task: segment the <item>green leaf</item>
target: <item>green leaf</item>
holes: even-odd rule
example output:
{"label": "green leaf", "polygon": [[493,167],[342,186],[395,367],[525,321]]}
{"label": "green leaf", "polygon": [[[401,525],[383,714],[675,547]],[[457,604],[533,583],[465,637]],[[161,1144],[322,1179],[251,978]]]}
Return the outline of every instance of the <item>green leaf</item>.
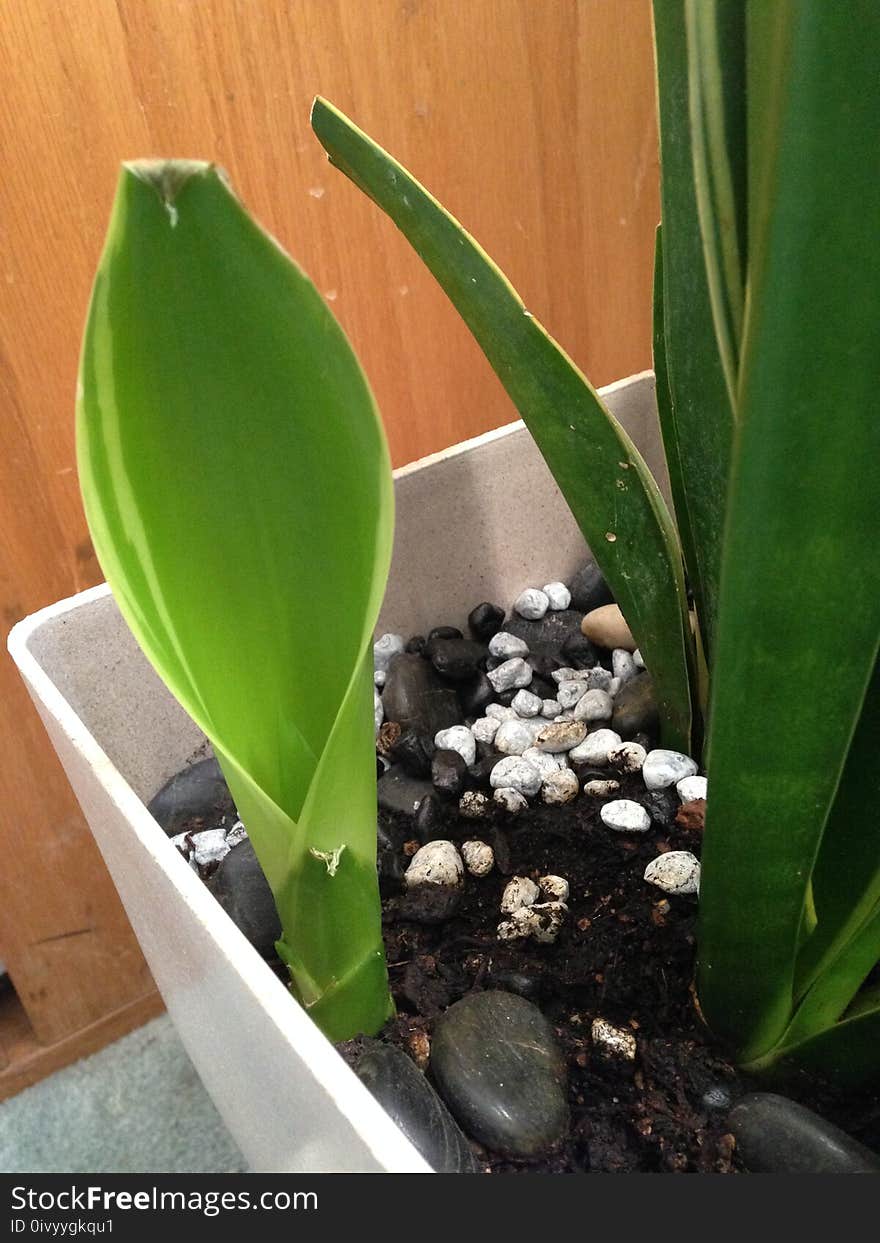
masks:
{"label": "green leaf", "polygon": [[[880,908],[876,908],[862,923],[814,983],[800,1004],[781,1042],[781,1057],[786,1046],[798,1044],[837,1022],[851,1003],[880,958]],[[880,1074],[880,1057],[878,1057],[878,1074]]]}
{"label": "green leaf", "polygon": [[[375,767],[369,649],[390,559],[393,499],[387,446],[369,389],[345,337],[311,283],[240,205],[214,167],[206,164],[167,162],[124,166],[92,299],[81,360],[77,429],[80,482],[95,549],[123,613],[153,665],[211,740],[278,904],[295,990],[334,1039],[379,1028],[389,1012],[375,862]],[[317,855],[341,850],[334,875]]]}
{"label": "green leaf", "polygon": [[504,276],[474,240],[406,170],[330,104],[319,98],[313,107],[312,126],[334,164],[379,205],[406,236],[459,311],[532,433],[625,615],[653,677],[669,746],[690,749],[691,709],[689,677],[692,643],[686,613],[681,558],[674,526],[655,483],[636,448],[577,368],[525,307]]}
{"label": "green leaf", "polygon": [[[655,0],[654,17],[660,123],[664,329],[670,405],[675,423],[674,437],[680,460],[680,483],[673,495],[704,645],[710,660],[714,646],[721,565],[721,549],[733,433],[733,414],[715,335],[696,200],[691,140],[684,0]],[[667,429],[663,436],[669,453]]]}
{"label": "green leaf", "polygon": [[711,789],[704,846],[700,941],[700,1000],[709,1024],[748,1060],[764,1055],[784,1033],[792,1010],[796,954],[812,869],[876,660],[880,627],[880,561],[876,554],[880,485],[880,422],[873,415],[880,375],[880,255],[876,227],[880,209],[875,146],[878,118],[876,67],[880,53],[880,16],[864,8],[858,21],[849,6],[777,2],[748,9],[749,156],[749,292],[739,384],[738,443],[730,490],[710,723]]}
{"label": "green leaf", "polygon": [[[868,1083],[876,1083],[880,1074],[880,1059],[877,1054],[880,1043],[880,1004],[875,997],[872,1005],[863,1009],[854,1007],[851,1015],[807,1040],[784,1051],[782,1061],[799,1070],[810,1070],[832,1080],[841,1087],[850,1088]],[[756,1070],[767,1069],[759,1065],[749,1068]],[[776,1062],[772,1068],[778,1072],[780,1063]]]}

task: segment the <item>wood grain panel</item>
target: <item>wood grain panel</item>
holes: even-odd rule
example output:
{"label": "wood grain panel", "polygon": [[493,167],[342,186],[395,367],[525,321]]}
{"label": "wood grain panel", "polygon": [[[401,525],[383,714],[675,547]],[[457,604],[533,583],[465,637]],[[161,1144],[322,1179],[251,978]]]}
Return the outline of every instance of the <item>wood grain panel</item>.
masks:
{"label": "wood grain panel", "polygon": [[[310,100],[321,92],[355,117],[439,195],[504,267],[531,307],[599,384],[649,365],[651,253],[659,207],[649,0],[80,0],[10,0],[0,11],[0,231],[0,608],[6,622],[100,580],[83,519],[74,472],[72,410],[80,332],[120,159],[154,154],[211,158],[226,166],[241,197],[311,273],[355,343],[383,409],[396,465],[510,420],[515,412],[460,322],[392,226],[329,165],[307,126]],[[102,868],[8,661],[0,663],[0,955],[9,963],[39,1038],[53,1039],[142,994],[149,983]]]}

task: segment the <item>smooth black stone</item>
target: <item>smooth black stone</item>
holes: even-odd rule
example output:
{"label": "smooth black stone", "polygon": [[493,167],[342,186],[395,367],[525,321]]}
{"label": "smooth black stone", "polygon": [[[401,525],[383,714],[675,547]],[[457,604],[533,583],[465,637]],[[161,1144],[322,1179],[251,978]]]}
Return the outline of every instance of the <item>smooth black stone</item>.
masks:
{"label": "smooth black stone", "polygon": [[463,632],[457,627],[441,625],[433,628],[428,634],[427,638],[429,642],[435,639],[446,640],[463,638]]}
{"label": "smooth black stone", "polygon": [[[518,688],[512,688],[502,692],[496,692],[493,701],[503,706],[509,707],[518,692]],[[524,688],[529,690],[529,687]]]}
{"label": "smooth black stone", "polygon": [[257,858],[250,839],[245,839],[230,850],[207,883],[214,896],[246,938],[265,959],[276,956],[275,943],[282,937],[282,930],[273,896]]}
{"label": "smooth black stone", "polygon": [[434,787],[438,792],[446,797],[459,797],[466,787],[468,772],[468,767],[463,757],[457,751],[442,749],[436,752],[432,761],[432,782]]}
{"label": "smooth black stone", "polygon": [[380,821],[377,825],[377,869],[380,880],[380,891],[383,898],[396,894],[399,890],[399,885],[407,864],[402,849],[405,839],[405,834]]}
{"label": "smooth black stone", "polygon": [[381,777],[387,769],[384,759],[378,755],[376,757],[376,771],[377,779]]}
{"label": "smooth black stone", "polygon": [[536,675],[526,689],[540,698],[545,699],[555,700],[558,692],[558,685],[554,682]]}
{"label": "smooth black stone", "polygon": [[492,846],[495,858],[495,866],[501,875],[512,875],[514,870],[511,855],[509,840],[506,833],[496,826],[491,829],[488,842]]}
{"label": "smooth black stone", "polygon": [[454,886],[447,886],[435,884],[424,884],[406,890],[399,900],[398,911],[400,918],[426,924],[442,923],[454,916],[460,906],[464,893],[464,885]]}
{"label": "smooth black stone", "polygon": [[623,685],[615,698],[611,726],[624,739],[632,739],[633,735],[640,732],[655,733],[659,726],[659,713],[654,695],[652,678],[644,671]]}
{"label": "smooth black stone", "polygon": [[372,1041],[355,1066],[355,1072],[371,1093],[434,1170],[440,1173],[476,1173],[478,1169],[473,1152],[466,1138],[437,1094],[409,1057],[401,1050],[392,1046]]}
{"label": "smooth black stone", "polygon": [[202,821],[205,828],[217,826],[224,817],[236,818],[236,808],[217,760],[212,756],[184,769],[169,780],[154,796],[148,804],[148,810],[168,835],[172,836],[196,826],[191,823],[195,820]]}
{"label": "smooth black stone", "polygon": [[493,768],[505,756],[491,749],[487,754],[481,756],[468,770],[471,783],[479,788],[490,788],[490,775]]}
{"label": "smooth black stone", "polygon": [[430,1068],[441,1095],[464,1131],[493,1150],[511,1157],[535,1157],[556,1147],[565,1136],[569,1122],[565,1061],[550,1023],[530,1001],[507,991],[494,990],[468,995],[445,1011],[436,1025],[432,1045]]}
{"label": "smooth black stone", "polygon": [[402,732],[413,730],[432,739],[439,730],[461,723],[460,705],[454,690],[438,676],[428,662],[413,654],[402,653],[392,658],[382,696],[385,719],[399,723]]}
{"label": "smooth black stone", "polygon": [[482,715],[482,710],[490,703],[494,701],[495,692],[491,683],[483,672],[479,672],[473,681],[458,687],[458,696],[463,716],[468,717],[478,717]]}
{"label": "smooth black stone", "polygon": [[426,638],[422,635],[412,635],[405,645],[404,651],[409,654],[414,654],[421,655],[426,644]]}
{"label": "smooth black stone", "polygon": [[592,561],[585,564],[576,574],[568,585],[571,593],[571,607],[584,614],[602,605],[613,602],[613,596],[596,562]]}
{"label": "smooth black stone", "polygon": [[441,803],[437,795],[432,791],[424,796],[415,815],[414,824],[415,834],[423,844],[433,840],[442,840],[447,836],[446,819]]}
{"label": "smooth black stone", "polygon": [[505,624],[506,631],[522,639],[527,643],[531,655],[550,657],[562,663],[561,652],[563,644],[572,636],[579,633],[583,614],[569,608],[569,610],[549,611],[541,620],[528,620],[514,615]]}
{"label": "smooth black stone", "polygon": [[426,779],[430,777],[432,757],[436,749],[433,740],[411,729],[400,736],[391,748],[390,755],[393,761],[401,766],[409,776]]}
{"label": "smooth black stone", "polygon": [[600,663],[601,651],[589,639],[579,631],[570,635],[561,646],[561,655],[562,661],[565,666],[577,669],[589,669]]}
{"label": "smooth black stone", "polygon": [[421,801],[433,789],[430,781],[412,777],[400,765],[394,765],[377,781],[378,806],[384,810],[412,817]]}
{"label": "smooth black stone", "polygon": [[518,995],[532,1001],[538,1001],[544,991],[542,977],[510,969],[499,968],[492,965],[489,969],[487,976],[494,989],[505,990]]}
{"label": "smooth black stone", "polygon": [[[531,667],[535,675],[540,678],[552,680],[551,676],[554,671],[560,667],[560,663],[558,659],[554,657],[540,654],[531,653],[526,659],[526,663]],[[531,689],[531,685],[527,689]]]}
{"label": "smooth black stone", "polygon": [[681,804],[676,792],[674,788],[645,792],[639,800],[648,812],[654,824],[665,830],[670,829],[674,823],[677,812]]}
{"label": "smooth black stone", "polygon": [[485,647],[474,640],[460,639],[441,639],[429,645],[431,649],[430,660],[437,673],[450,680],[459,682],[474,679],[480,670],[480,665],[487,655]]}
{"label": "smooth black stone", "polygon": [[631,740],[641,746],[647,751],[652,750],[656,745],[656,735],[650,735],[645,732],[640,732],[633,735]]}
{"label": "smooth black stone", "polygon": [[880,1173],[880,1157],[810,1110],[787,1098],[771,1093],[754,1093],[740,1099],[731,1111],[727,1124],[736,1140],[738,1154],[749,1171],[755,1173],[814,1174]]}
{"label": "smooth black stone", "polygon": [[483,602],[475,607],[468,616],[468,628],[475,639],[486,643],[497,633],[501,630],[504,621],[505,613],[503,609],[489,602]]}

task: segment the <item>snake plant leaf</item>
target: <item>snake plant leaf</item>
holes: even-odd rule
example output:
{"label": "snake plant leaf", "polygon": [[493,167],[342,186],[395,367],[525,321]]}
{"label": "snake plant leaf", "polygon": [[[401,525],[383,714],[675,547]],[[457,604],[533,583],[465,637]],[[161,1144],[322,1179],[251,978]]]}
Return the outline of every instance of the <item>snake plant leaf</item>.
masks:
{"label": "snake plant leaf", "polygon": [[209,164],[170,161],[124,165],[91,303],[82,353],[77,418],[78,465],[85,509],[97,554],[121,610],[151,662],[184,707],[210,738],[276,899],[284,931],[279,950],[290,965],[294,990],[332,1039],[378,1030],[389,1013],[375,863],[375,764],[372,717],[371,640],[390,560],[393,502],[389,458],[380,420],[363,374],[345,337],[312,284],[238,202],[217,170]]}
{"label": "snake plant leaf", "polygon": [[686,613],[681,556],[675,529],[660,492],[637,449],[579,370],[525,307],[509,282],[471,236],[402,166],[328,102],[319,98],[314,103],[311,125],[334,164],[383,209],[416,250],[461,315],[532,433],[629,623],[653,677],[668,745],[686,750],[690,747],[692,639]]}
{"label": "snake plant leaf", "polygon": [[699,993],[706,1020],[748,1060],[763,1056],[782,1037],[792,1008],[798,948],[810,877],[876,662],[880,629],[880,562],[876,554],[880,508],[880,422],[872,415],[880,380],[880,253],[876,230],[880,207],[875,145],[878,121],[876,67],[880,51],[880,20],[864,5],[860,21],[848,6],[777,2],[748,9],[749,293],[739,380],[737,446],[729,499],[710,722],[711,789],[703,853]]}
{"label": "snake plant leaf", "polygon": [[[681,464],[679,489],[674,501],[704,646],[710,661],[714,645],[720,578],[722,541],[733,432],[733,411],[716,340],[697,205],[692,154],[684,0],[654,0],[654,26],[658,81],[658,109],[660,121],[663,283],[665,354],[675,443]],[[664,426],[664,444],[671,440]]]}
{"label": "snake plant leaf", "polygon": [[878,1047],[880,1047],[880,1000],[875,996],[863,1004],[855,1003],[848,1014],[834,1025],[799,1043],[785,1048],[780,1057],[781,1063],[790,1065],[795,1070],[809,1069],[837,1082],[838,1086],[853,1088],[877,1078]]}

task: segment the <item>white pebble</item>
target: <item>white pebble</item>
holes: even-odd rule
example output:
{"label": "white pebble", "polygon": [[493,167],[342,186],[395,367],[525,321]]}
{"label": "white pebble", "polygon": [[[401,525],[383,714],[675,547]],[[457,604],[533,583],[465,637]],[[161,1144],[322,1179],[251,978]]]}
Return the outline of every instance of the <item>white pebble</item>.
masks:
{"label": "white pebble", "polygon": [[489,718],[493,718],[499,721],[514,719],[517,715],[511,707],[494,703],[488,705],[485,709],[485,716]]}
{"label": "white pebble", "polygon": [[621,687],[621,679],[617,677],[612,677],[609,684],[607,693],[612,697],[612,699],[616,697]]}
{"label": "white pebble", "polygon": [[533,765],[541,773],[542,778],[567,766],[564,757],[551,753],[541,751],[534,747],[529,747],[522,754],[523,758]]}
{"label": "white pebble", "polygon": [[606,826],[620,832],[628,832],[643,833],[648,831],[651,826],[650,816],[644,807],[632,800],[626,799],[617,799],[603,805],[600,811],[600,817]]}
{"label": "white pebble", "polygon": [[644,874],[644,879],[669,894],[680,895],[699,894],[701,866],[699,860],[689,851],[669,851],[657,857],[648,864]]}
{"label": "white pebble", "polygon": [[549,602],[549,609],[556,611],[568,609],[571,603],[571,593],[564,583],[556,581],[545,585],[542,590]]}
{"label": "white pebble", "polygon": [[190,834],[193,845],[192,860],[201,867],[222,860],[228,853],[231,848],[227,840],[227,834],[225,828],[216,828]]}
{"label": "white pebble", "polygon": [[476,757],[476,738],[470,729],[463,725],[452,727],[438,731],[434,738],[434,744],[438,750],[451,750],[460,754],[468,766],[474,765]]}
{"label": "white pebble", "polygon": [[526,796],[535,796],[541,787],[541,775],[533,765],[519,756],[507,756],[493,767],[490,774],[490,783],[493,789],[511,788]]}
{"label": "white pebble", "polygon": [[587,692],[588,688],[585,680],[577,679],[559,683],[557,691],[557,701],[562,709],[569,709],[574,708]]}
{"label": "white pebble", "polygon": [[576,763],[587,763],[602,767],[608,765],[609,752],[621,744],[622,740],[619,734],[609,729],[599,729],[587,735],[583,742],[579,744],[568,753],[570,761]]}
{"label": "white pebble", "polygon": [[577,703],[574,709],[574,719],[587,722],[606,721],[611,719],[614,705],[611,695],[606,691],[599,689],[591,689],[586,692]]}
{"label": "white pebble", "polygon": [[374,672],[374,685],[380,689],[384,688],[387,678],[387,671],[383,669],[376,669]]}
{"label": "white pebble", "polygon": [[403,637],[397,634],[385,633],[373,644],[374,669],[386,671],[393,657],[403,652],[405,645]]}
{"label": "white pebble", "polygon": [[541,715],[548,719],[553,719],[561,712],[561,706],[556,699],[544,699],[542,703]]}
{"label": "white pebble", "polygon": [[534,588],[526,588],[515,601],[513,608],[520,616],[528,620],[539,620],[545,616],[550,604],[548,597],[544,592]]}
{"label": "white pebble", "polygon": [[696,775],[683,778],[677,782],[676,789],[680,799],[683,803],[701,799],[705,800],[707,796],[707,781],[706,777]]}
{"label": "white pebble", "polygon": [[588,671],[578,670],[571,667],[563,667],[551,672],[551,678],[558,684],[567,681],[571,681],[586,680]]}
{"label": "white pebble", "polygon": [[647,752],[640,744],[631,741],[623,743],[609,752],[608,762],[613,767],[624,773],[637,772],[643,767]]}
{"label": "white pebble", "polygon": [[470,790],[464,793],[459,800],[459,815],[469,819],[477,819],[485,816],[489,808],[489,799],[483,792]]}
{"label": "white pebble", "polygon": [[564,878],[553,874],[549,874],[539,878],[538,885],[543,895],[548,899],[566,903],[570,894],[569,882]]}
{"label": "white pebble", "polygon": [[538,886],[529,877],[514,876],[506,885],[503,891],[500,907],[503,914],[512,914],[515,910],[532,905],[538,899],[540,892]]}
{"label": "white pebble", "polygon": [[568,710],[558,713],[552,720],[557,723],[565,721],[570,721],[574,719],[574,714],[572,710]]}
{"label": "white pebble", "polygon": [[614,677],[620,679],[620,686],[632,679],[637,674],[637,667],[632,653],[624,649],[613,649],[612,654],[612,670]]}
{"label": "white pebble", "polygon": [[502,754],[510,756],[518,756],[533,745],[536,730],[532,721],[516,718],[511,720],[501,722],[495,735],[494,742],[495,749]]}
{"label": "white pebble", "polygon": [[501,693],[508,690],[527,686],[532,681],[533,669],[521,658],[513,658],[506,661],[493,670],[488,671],[487,677],[496,692]]}
{"label": "white pebble", "polygon": [[541,799],[546,804],[556,806],[564,805],[575,799],[579,791],[579,784],[577,776],[569,768],[562,768],[545,775],[541,788]]}
{"label": "white pebble", "polygon": [[633,653],[633,659],[635,664],[638,669],[643,670],[645,669],[645,664],[639,649],[636,649]]}
{"label": "white pebble", "polygon": [[506,659],[528,656],[529,652],[528,646],[524,640],[505,631],[498,631],[490,640],[488,646],[489,653],[495,657]]}
{"label": "white pebble", "polygon": [[511,706],[520,717],[527,718],[532,718],[541,714],[542,708],[542,700],[531,692],[524,689],[518,691],[512,701]]}
{"label": "white pebble", "polygon": [[231,849],[249,836],[246,829],[241,820],[237,820],[227,832],[226,837],[226,843]]}
{"label": "white pebble", "polygon": [[555,942],[568,913],[568,907],[562,902],[552,901],[547,903],[534,904],[526,908],[521,908],[512,913],[511,922],[519,930],[519,936],[525,935],[540,943],[551,944]]}
{"label": "white pebble", "polygon": [[481,877],[490,874],[494,865],[494,853],[491,846],[481,840],[470,840],[463,843],[461,847],[461,853],[465,866],[470,874],[477,877]]}
{"label": "white pebble", "polygon": [[471,727],[471,731],[477,742],[491,743],[493,740],[501,723],[498,718],[486,716],[475,720]]}
{"label": "white pebble", "polygon": [[403,878],[407,887],[417,887],[423,885],[432,885],[458,887],[464,883],[464,864],[457,848],[450,840],[437,840],[428,843],[420,848],[412,858]]}
{"label": "white pebble", "polygon": [[529,935],[527,928],[521,928],[512,920],[506,920],[500,922],[497,927],[497,936],[499,940],[504,941],[523,939]]}
{"label": "white pebble", "polygon": [[693,759],[681,753],[664,749],[655,749],[648,753],[642,769],[643,777],[646,787],[651,790],[663,789],[675,784],[682,779],[697,774],[697,765]]}
{"label": "white pebble", "polygon": [[620,791],[620,784],[617,780],[611,779],[593,779],[586,782],[583,788],[583,792],[588,795],[595,797],[610,797]]}
{"label": "white pebble", "polygon": [[384,710],[381,696],[378,691],[374,687],[374,713],[375,735],[377,736],[384,719]]}
{"label": "white pebble", "polygon": [[592,1041],[598,1052],[606,1056],[628,1061],[632,1061],[636,1058],[637,1046],[636,1039],[632,1032],[625,1029],[616,1027],[600,1016],[593,1020],[591,1027],[591,1035]]}
{"label": "white pebble", "polygon": [[534,745],[537,749],[554,753],[569,751],[583,741],[586,736],[586,726],[581,722],[573,720],[544,724],[534,739]]}
{"label": "white pebble", "polygon": [[501,787],[494,790],[494,802],[510,815],[517,815],[528,808],[528,801],[520,791],[511,787]]}

